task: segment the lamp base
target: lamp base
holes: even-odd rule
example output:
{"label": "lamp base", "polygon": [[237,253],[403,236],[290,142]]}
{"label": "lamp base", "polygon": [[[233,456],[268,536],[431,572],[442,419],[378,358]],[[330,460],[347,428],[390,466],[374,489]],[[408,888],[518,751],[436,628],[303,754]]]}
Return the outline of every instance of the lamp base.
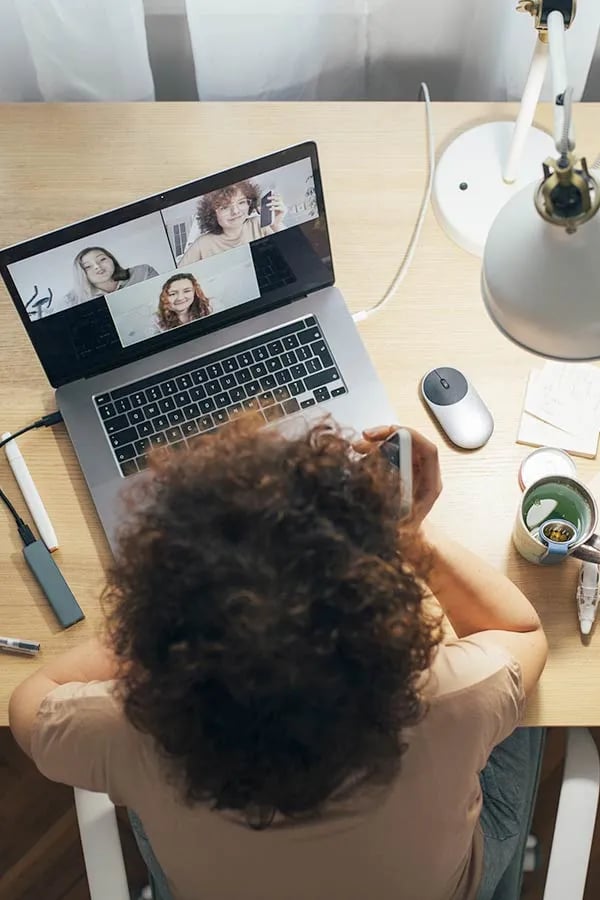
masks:
{"label": "lamp base", "polygon": [[542,162],[549,156],[555,156],[555,145],[552,137],[536,128],[529,128],[521,160],[518,179],[510,184],[503,180],[502,171],[508,156],[515,129],[514,121],[485,123],[463,133],[447,147],[436,166],[432,200],[436,217],[444,230],[462,248],[475,255],[482,256],[489,229],[501,208],[516,193],[528,184],[542,178]]}

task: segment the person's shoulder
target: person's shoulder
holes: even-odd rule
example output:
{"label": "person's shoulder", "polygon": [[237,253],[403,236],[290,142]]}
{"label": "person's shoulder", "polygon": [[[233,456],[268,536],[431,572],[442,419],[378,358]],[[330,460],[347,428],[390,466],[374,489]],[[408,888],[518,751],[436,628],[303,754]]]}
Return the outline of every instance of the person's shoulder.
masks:
{"label": "person's shoulder", "polygon": [[152,335],[161,334],[167,330],[166,326],[163,323],[159,315],[155,313],[152,318],[151,329]]}
{"label": "person's shoulder", "polygon": [[142,273],[147,277],[152,277],[158,274],[157,270],[151,265],[147,263],[143,263],[133,267],[134,270],[138,270]]}
{"label": "person's shoulder", "polygon": [[142,737],[126,717],[115,681],[100,682],[93,681],[88,683],[70,683],[57,687],[46,696],[40,705],[33,734],[32,749],[41,759],[47,752],[48,747],[62,748],[77,746],[81,749],[94,746],[99,753],[111,746],[136,746]]}
{"label": "person's shoulder", "polygon": [[75,682],[61,685],[49,693],[44,699],[41,705],[39,714],[41,719],[61,719],[72,716],[81,724],[84,720],[94,719],[106,725],[110,723],[117,724],[123,721],[123,713],[121,704],[117,697],[115,690],[115,682],[111,681],[105,682],[94,681],[86,683]]}
{"label": "person's shoulder", "polygon": [[49,779],[94,791],[108,792],[115,803],[126,804],[130,783],[141,769],[148,754],[146,750],[147,738],[135,729],[127,719],[118,695],[115,682],[91,682],[61,685],[48,694],[41,704],[32,733],[31,748],[32,758],[39,770]]}
{"label": "person's shoulder", "polygon": [[435,658],[422,686],[422,695],[425,702],[426,712],[421,723],[415,727],[412,739],[429,741],[430,745],[443,748],[445,759],[459,752],[463,763],[480,771],[485,765],[492,749],[512,733],[522,720],[525,708],[525,698],[520,666],[502,646],[486,646],[477,642],[474,636],[447,642],[437,649]]}
{"label": "person's shoulder", "polygon": [[158,275],[158,272],[149,264],[144,263],[138,264],[129,267],[129,276],[126,283],[131,284],[138,283]]}
{"label": "person's shoulder", "polygon": [[204,234],[199,236],[190,244],[177,264],[178,268],[198,262],[203,258],[205,249],[210,246],[214,236],[210,234]]}
{"label": "person's shoulder", "polygon": [[438,646],[430,672],[427,691],[431,699],[440,699],[468,690],[485,689],[491,680],[502,680],[507,677],[520,681],[520,670],[517,662],[505,649],[498,645],[483,645],[474,639],[466,638],[452,640]]}

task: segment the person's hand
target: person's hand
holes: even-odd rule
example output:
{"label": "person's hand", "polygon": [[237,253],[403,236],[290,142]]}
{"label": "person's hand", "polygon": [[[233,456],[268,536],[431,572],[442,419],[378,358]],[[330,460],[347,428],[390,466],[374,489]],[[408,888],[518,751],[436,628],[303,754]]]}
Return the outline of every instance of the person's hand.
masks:
{"label": "person's hand", "polygon": [[272,192],[268,204],[272,214],[272,219],[271,226],[274,231],[282,230],[284,226],[283,222],[287,209],[280,194]]}
{"label": "person's hand", "polygon": [[[412,514],[410,518],[411,524],[418,528],[433,506],[442,491],[442,482],[439,464],[437,447],[431,442],[418,432],[412,429],[405,429],[410,432],[412,440],[413,496]],[[363,437],[353,445],[358,453],[367,454],[377,449],[381,443],[393,434],[401,426],[395,425],[379,426],[363,431]]]}

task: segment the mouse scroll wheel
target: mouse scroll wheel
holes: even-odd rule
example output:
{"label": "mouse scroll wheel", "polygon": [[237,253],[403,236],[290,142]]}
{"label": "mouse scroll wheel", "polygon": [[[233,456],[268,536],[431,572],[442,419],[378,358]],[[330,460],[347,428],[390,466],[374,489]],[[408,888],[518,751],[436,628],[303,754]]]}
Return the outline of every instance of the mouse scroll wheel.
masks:
{"label": "mouse scroll wheel", "polygon": [[450,386],[446,379],[442,378],[441,377],[440,382],[443,388],[448,389]]}

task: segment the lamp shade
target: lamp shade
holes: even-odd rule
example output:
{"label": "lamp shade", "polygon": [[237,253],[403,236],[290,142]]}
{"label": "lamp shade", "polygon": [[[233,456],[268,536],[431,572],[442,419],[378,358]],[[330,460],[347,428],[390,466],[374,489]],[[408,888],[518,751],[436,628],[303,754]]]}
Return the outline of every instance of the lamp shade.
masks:
{"label": "lamp shade", "polygon": [[514,195],[499,212],[490,229],[484,249],[482,276],[482,295],[489,313],[497,326],[512,340],[526,349],[545,357],[574,361],[600,358],[600,214],[596,215],[571,235],[564,228],[547,222],[538,213],[534,204],[537,181]]}

